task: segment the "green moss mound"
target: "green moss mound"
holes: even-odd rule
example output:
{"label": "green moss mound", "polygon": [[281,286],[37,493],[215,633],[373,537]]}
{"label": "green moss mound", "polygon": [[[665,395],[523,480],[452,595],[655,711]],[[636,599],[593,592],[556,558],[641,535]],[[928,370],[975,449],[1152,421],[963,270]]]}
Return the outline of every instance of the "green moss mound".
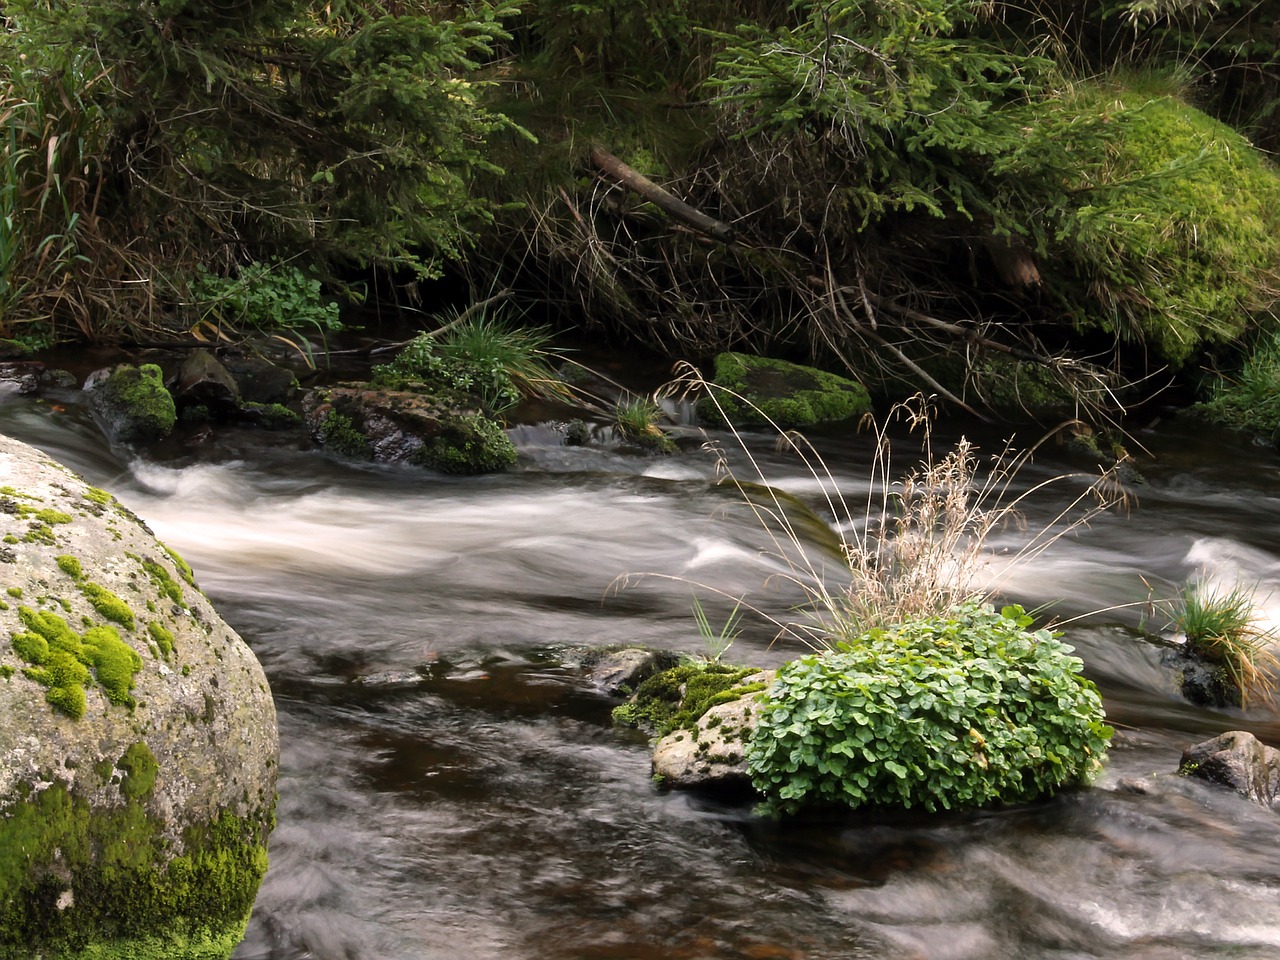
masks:
{"label": "green moss mound", "polygon": [[947,614],[871,631],[828,652],[804,657],[783,666],[770,689],[747,749],[748,769],[769,813],[794,814],[809,808],[915,807],[955,809],[1037,799],[1067,784],[1086,781],[1101,764],[1111,735],[1095,686],[1081,676],[1082,662],[1048,630],[1030,631],[1031,618],[1016,606],[997,613],[986,605],[967,602]]}
{"label": "green moss mound", "polygon": [[412,458],[415,463],[452,474],[480,474],[504,470],[516,463],[517,451],[500,424],[484,415],[475,415],[451,417],[442,433],[425,441]]}
{"label": "green moss mound", "polygon": [[126,442],[144,442],[162,439],[171,432],[177,420],[176,404],[164,384],[162,370],[155,364],[145,364],[139,367],[124,365],[114,370],[101,387],[105,405],[114,421],[113,428],[116,438]]}
{"label": "green moss mound", "polygon": [[[1034,107],[1029,120],[1032,140],[1079,145],[1065,190],[1070,198],[1055,215],[1056,250],[1045,259],[1052,291],[1066,302],[1079,327],[1101,329],[1148,345],[1173,366],[1186,363],[1202,344],[1229,341],[1242,335],[1252,318],[1276,304],[1280,291],[1280,174],[1240,133],[1192,107],[1151,78],[1083,84],[1060,102]],[[1063,265],[1071,265],[1075,275],[1062,275]]]}
{"label": "green moss mound", "polygon": [[113,625],[93,626],[82,635],[75,632],[62,617],[47,611],[40,611],[24,606],[19,608],[19,616],[26,629],[11,638],[12,647],[30,666],[23,670],[26,676],[48,688],[46,699],[54,708],[75,719],[82,717],[87,704],[84,686],[96,680],[110,701],[132,709],[134,678],[142,666],[141,657],[122,639]]}
{"label": "green moss mound", "polygon": [[90,960],[225,960],[240,941],[266,864],[265,833],[226,812],[207,827],[187,831],[181,854],[174,856],[162,833],[163,823],[150,817],[144,808],[158,775],[156,760],[144,744],[137,743],[120,758],[122,806],[111,810],[94,809],[60,782],[4,810],[0,820],[0,960],[29,960],[33,957]]}
{"label": "green moss mound", "polygon": [[698,402],[699,419],[709,426],[723,426],[727,423],[736,426],[764,425],[771,421],[779,427],[802,427],[851,419],[870,412],[871,404],[867,389],[857,382],[822,370],[781,360],[748,356],[740,353],[725,352],[715,358],[714,395]]}

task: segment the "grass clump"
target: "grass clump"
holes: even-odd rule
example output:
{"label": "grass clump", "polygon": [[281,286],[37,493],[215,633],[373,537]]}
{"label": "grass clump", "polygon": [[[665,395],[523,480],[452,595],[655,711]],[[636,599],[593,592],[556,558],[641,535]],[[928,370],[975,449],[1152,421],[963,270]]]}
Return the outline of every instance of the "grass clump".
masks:
{"label": "grass clump", "polygon": [[1255,590],[1243,584],[1226,587],[1215,587],[1200,579],[1187,583],[1175,598],[1167,604],[1171,624],[1185,636],[1189,654],[1220,666],[1239,693],[1240,705],[1247,708],[1251,702],[1274,703],[1280,671],[1280,662],[1271,647],[1279,638],[1275,628],[1266,626],[1262,620]]}
{"label": "grass clump", "polygon": [[436,389],[445,388],[477,396],[488,411],[499,415],[527,398],[562,399],[568,396],[567,388],[554,372],[550,356],[546,350],[551,338],[550,332],[544,327],[518,327],[500,318],[480,314],[473,317],[462,316],[438,330],[421,334],[405,346],[390,363],[374,368],[374,383],[394,388],[417,384]]}
{"label": "grass clump", "polygon": [[619,400],[614,411],[615,428],[623,441],[663,453],[675,452],[676,442],[659,424],[664,412],[654,399],[646,397]]}
{"label": "grass clump", "polygon": [[923,807],[927,810],[963,808],[1036,799],[1069,784],[1086,781],[1099,767],[1111,735],[1095,686],[1079,674],[1083,663],[1048,630],[1029,631],[1032,621],[1019,606],[998,611],[968,600],[941,616],[919,617],[864,635],[785,665],[772,685],[746,751],[753,786],[765,797],[764,810],[774,814],[793,814],[810,807]]}
{"label": "grass clump", "polygon": [[1280,332],[1259,340],[1235,377],[1225,377],[1214,382],[1209,399],[1197,405],[1197,410],[1213,422],[1263,437],[1280,444]]}

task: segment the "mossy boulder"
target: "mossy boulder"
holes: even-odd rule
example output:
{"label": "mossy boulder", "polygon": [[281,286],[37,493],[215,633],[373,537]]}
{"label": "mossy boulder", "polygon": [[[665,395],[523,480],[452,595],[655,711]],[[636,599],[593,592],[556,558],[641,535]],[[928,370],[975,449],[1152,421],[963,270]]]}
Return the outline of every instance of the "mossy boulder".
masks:
{"label": "mossy boulder", "polygon": [[723,426],[727,422],[735,426],[763,425],[771,421],[780,428],[803,427],[852,419],[869,412],[871,405],[867,389],[858,382],[826,371],[777,359],[755,357],[727,351],[716,356],[712,394],[698,402],[698,414],[701,421],[709,426]]}
{"label": "mossy boulder", "polygon": [[114,498],[25,444],[0,436],[0,771],[0,960],[226,959],[240,940],[266,864],[266,844],[274,816],[278,745],[274,707],[263,672],[251,651],[220,618],[195,584],[190,568]]}
{"label": "mossy boulder", "polygon": [[113,368],[97,371],[87,379],[85,386],[94,407],[104,421],[105,431],[112,440],[125,443],[148,442],[164,439],[172,430],[177,420],[176,404],[164,383],[163,374],[159,366],[152,364],[137,366],[123,364]]}
{"label": "mossy boulder", "polygon": [[345,456],[379,462],[407,462],[454,474],[476,474],[500,471],[514,464],[517,452],[500,424],[488,417],[471,398],[449,391],[384,388],[370,383],[345,383],[311,391],[303,400],[303,413],[313,437],[326,448]]}

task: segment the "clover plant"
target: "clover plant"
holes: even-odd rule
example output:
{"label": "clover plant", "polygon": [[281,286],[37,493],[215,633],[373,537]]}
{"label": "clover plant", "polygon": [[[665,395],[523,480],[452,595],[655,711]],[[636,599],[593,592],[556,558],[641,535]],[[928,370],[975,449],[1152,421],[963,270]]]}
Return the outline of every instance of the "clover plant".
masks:
{"label": "clover plant", "polygon": [[771,687],[746,753],[754,786],[764,797],[764,810],[775,815],[796,813],[806,808],[917,807],[954,809],[1028,800],[1052,794],[1058,787],[1087,780],[1101,764],[1111,735],[1095,686],[1081,675],[1082,662],[1049,630],[1028,630],[1033,620],[1018,606],[996,612],[988,605],[968,600],[943,615],[910,620],[885,629],[873,629],[830,650],[786,663]]}

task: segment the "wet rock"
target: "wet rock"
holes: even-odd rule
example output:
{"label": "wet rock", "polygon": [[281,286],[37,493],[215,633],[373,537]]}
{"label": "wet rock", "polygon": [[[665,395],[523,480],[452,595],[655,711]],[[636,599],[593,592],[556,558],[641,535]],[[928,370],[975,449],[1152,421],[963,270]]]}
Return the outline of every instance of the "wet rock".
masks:
{"label": "wet rock", "polygon": [[114,441],[126,443],[156,441],[168,436],[177,420],[176,407],[172,396],[165,386],[161,369],[152,363],[139,366],[123,365],[96,371],[87,378],[84,387],[94,408],[102,419],[107,436]]}
{"label": "wet rock", "polygon": [[31,362],[5,362],[0,364],[0,390],[11,391],[21,395],[29,395],[37,392],[40,386],[40,377],[44,370],[43,364]]}
{"label": "wet rock", "polygon": [[3,569],[4,600],[0,602],[0,851],[22,851],[21,858],[8,857],[0,908],[0,957],[98,956],[122,956],[227,957],[241,938],[266,862],[266,842],[273,820],[278,753],[275,711],[263,672],[252,653],[198,590],[188,566],[113,498],[31,447],[0,436],[1,527],[9,555]]}
{"label": "wet rock", "polygon": [[1195,655],[1184,645],[1175,650],[1166,651],[1161,662],[1175,671],[1176,683],[1183,697],[1193,704],[1214,708],[1240,707],[1241,703],[1239,688],[1224,665]]}
{"label": "wet rock", "polygon": [[298,383],[293,371],[264,359],[255,357],[225,358],[224,366],[235,379],[241,400],[247,403],[268,405],[277,404],[289,404],[298,394]]}
{"label": "wet rock", "polygon": [[678,660],[675,655],[665,651],[656,651],[638,647],[605,647],[575,652],[565,658],[566,666],[584,671],[588,680],[610,696],[621,697],[630,695],[646,679],[675,665]]}
{"label": "wet rock", "polygon": [[725,389],[714,394],[719,406],[708,397],[700,401],[697,410],[700,420],[709,425],[723,425],[726,420],[737,426],[766,424],[766,417],[779,427],[802,427],[851,419],[871,411],[870,397],[864,386],[856,381],[814,368],[774,359],[754,357],[739,353],[726,352],[716,356],[714,384]]}
{"label": "wet rock", "polygon": [[235,406],[240,392],[236,380],[209,350],[196,350],[186,357],[180,368],[173,393],[176,402],[183,406],[203,405],[212,408],[231,408]]}
{"label": "wet rock", "polygon": [[1193,746],[1184,751],[1179,773],[1229,788],[1255,802],[1265,806],[1274,806],[1280,797],[1280,750],[1263,744],[1252,734],[1245,731],[1231,731]]}
{"label": "wet rock", "polygon": [[711,707],[696,722],[693,729],[676,730],[660,739],[654,749],[652,761],[654,777],[662,780],[664,785],[679,789],[694,789],[741,790],[751,788],[745,756],[745,745],[749,741],[762,705],[760,695],[757,691],[730,702]]}
{"label": "wet rock", "polygon": [[345,383],[311,391],[303,399],[303,415],[312,434],[325,448],[349,457],[380,462],[407,462],[448,473],[475,474],[504,470],[516,461],[516,450],[502,428],[464,397],[402,389],[382,389],[367,383]]}

